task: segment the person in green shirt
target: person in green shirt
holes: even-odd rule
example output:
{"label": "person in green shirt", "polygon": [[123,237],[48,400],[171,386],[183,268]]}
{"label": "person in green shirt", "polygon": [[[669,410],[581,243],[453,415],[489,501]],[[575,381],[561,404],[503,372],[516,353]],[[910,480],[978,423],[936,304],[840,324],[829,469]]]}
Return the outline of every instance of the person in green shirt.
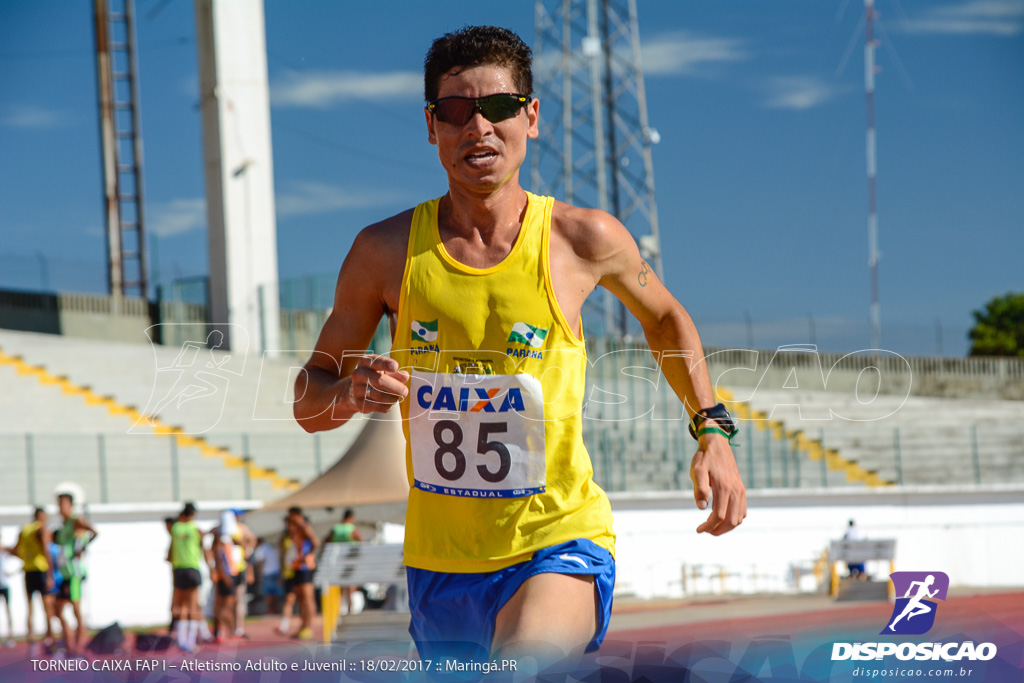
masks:
{"label": "person in green shirt", "polygon": [[186,503],[177,521],[171,527],[171,544],[169,552],[169,558],[173,568],[173,583],[172,612],[175,622],[178,647],[185,652],[194,652],[202,617],[199,605],[198,589],[202,581],[199,569],[203,555],[202,536],[194,521],[196,509],[192,503]]}
{"label": "person in green shirt", "polygon": [[[351,509],[346,509],[343,514],[341,523],[334,525],[330,532],[323,539],[320,554],[327,543],[344,543],[349,544],[363,542],[363,536],[356,526],[355,512]],[[341,593],[343,600],[341,607],[341,615],[352,613],[352,596],[356,587],[352,586],[341,586]]]}
{"label": "person in green shirt", "polygon": [[[62,580],[56,596],[55,613],[61,623],[69,655],[79,654],[84,625],[80,607],[82,581],[87,577],[81,557],[86,546],[94,541],[98,535],[97,530],[80,516],[73,514],[73,496],[69,493],[62,493],[57,496],[58,507],[64,523],[54,533],[54,540],[60,548],[57,564]],[[64,616],[65,606],[71,605],[76,626],[73,630],[69,629],[67,621]]]}

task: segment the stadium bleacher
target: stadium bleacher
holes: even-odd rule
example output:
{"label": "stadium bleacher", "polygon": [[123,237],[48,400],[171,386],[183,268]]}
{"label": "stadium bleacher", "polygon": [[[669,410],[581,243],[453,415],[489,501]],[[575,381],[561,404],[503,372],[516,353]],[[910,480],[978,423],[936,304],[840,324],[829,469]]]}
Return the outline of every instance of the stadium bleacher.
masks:
{"label": "stadium bleacher", "polygon": [[[194,498],[272,500],[325,471],[345,450],[362,428],[358,419],[341,429],[309,436],[291,416],[291,387],[301,359],[251,356],[242,358],[201,345],[159,346],[0,330],[0,383],[9,388],[0,398],[4,417],[0,439],[11,483],[0,496],[0,504],[22,504],[48,499],[57,481],[76,480],[94,501],[125,502]],[[728,402],[744,428],[732,445],[747,488],[822,488],[899,485],[956,485],[1024,481],[1024,401],[880,395],[867,402],[851,392],[716,387],[719,397]],[[597,481],[609,491],[690,490],[689,465],[694,448],[678,403],[665,382],[642,378],[649,353],[638,348],[610,363],[599,363],[590,371],[583,429]]]}
{"label": "stadium bleacher", "polygon": [[94,501],[119,502],[183,499],[273,499],[332,465],[358,433],[359,422],[316,436],[305,433],[291,417],[290,386],[299,362],[257,358],[231,361],[227,352],[199,348],[184,364],[181,348],[71,338],[62,336],[0,330],[0,378],[9,389],[0,398],[4,419],[0,437],[12,482],[23,483],[4,487],[0,505],[49,500],[52,484],[71,479],[79,480]]}

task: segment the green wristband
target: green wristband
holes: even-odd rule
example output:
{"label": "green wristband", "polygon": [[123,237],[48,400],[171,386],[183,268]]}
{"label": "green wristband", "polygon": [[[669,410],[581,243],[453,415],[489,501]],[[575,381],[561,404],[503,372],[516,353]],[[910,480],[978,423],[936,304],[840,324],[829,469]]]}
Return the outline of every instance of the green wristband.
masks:
{"label": "green wristband", "polygon": [[716,433],[726,437],[728,441],[732,442],[731,441],[734,436],[738,433],[738,430],[734,431],[731,437],[728,433],[721,429],[716,427],[704,427],[696,431],[698,438],[702,436],[707,433]]}

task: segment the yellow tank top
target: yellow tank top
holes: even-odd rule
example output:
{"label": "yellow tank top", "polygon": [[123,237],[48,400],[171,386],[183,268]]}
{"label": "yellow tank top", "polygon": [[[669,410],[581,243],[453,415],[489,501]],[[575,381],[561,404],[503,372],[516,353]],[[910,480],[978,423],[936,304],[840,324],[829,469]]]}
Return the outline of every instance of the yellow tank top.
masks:
{"label": "yellow tank top", "polygon": [[47,571],[49,567],[49,562],[37,535],[41,526],[40,522],[32,522],[24,527],[20,534],[20,556],[24,564],[24,571]]}
{"label": "yellow tank top", "polygon": [[483,270],[459,263],[443,248],[437,224],[438,199],[419,204],[413,213],[392,356],[412,374],[409,397],[401,402],[410,486],[405,538],[405,563],[413,567],[442,572],[490,572],[530,559],[534,551],[576,539],[588,539],[614,553],[614,538],[608,497],[594,482],[591,461],[582,440],[582,410],[587,362],[584,343],[569,327],[557,303],[551,281],[548,254],[553,198],[528,194],[528,205],[520,234],[505,260]]}

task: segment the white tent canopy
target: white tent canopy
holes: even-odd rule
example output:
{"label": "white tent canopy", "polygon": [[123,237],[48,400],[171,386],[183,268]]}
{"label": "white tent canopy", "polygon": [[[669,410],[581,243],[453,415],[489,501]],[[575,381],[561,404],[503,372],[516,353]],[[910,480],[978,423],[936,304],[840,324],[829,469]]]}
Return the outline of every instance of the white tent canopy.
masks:
{"label": "white tent canopy", "polygon": [[[336,508],[359,507],[363,517],[394,520],[396,514],[404,520],[404,511],[409,491],[405,460],[406,444],[402,428],[400,412],[397,408],[386,414],[373,414],[363,419],[364,425],[360,433],[344,455],[327,471],[298,491],[265,506],[262,510],[284,510],[295,505],[302,508]],[[373,514],[378,505],[389,514]]]}

